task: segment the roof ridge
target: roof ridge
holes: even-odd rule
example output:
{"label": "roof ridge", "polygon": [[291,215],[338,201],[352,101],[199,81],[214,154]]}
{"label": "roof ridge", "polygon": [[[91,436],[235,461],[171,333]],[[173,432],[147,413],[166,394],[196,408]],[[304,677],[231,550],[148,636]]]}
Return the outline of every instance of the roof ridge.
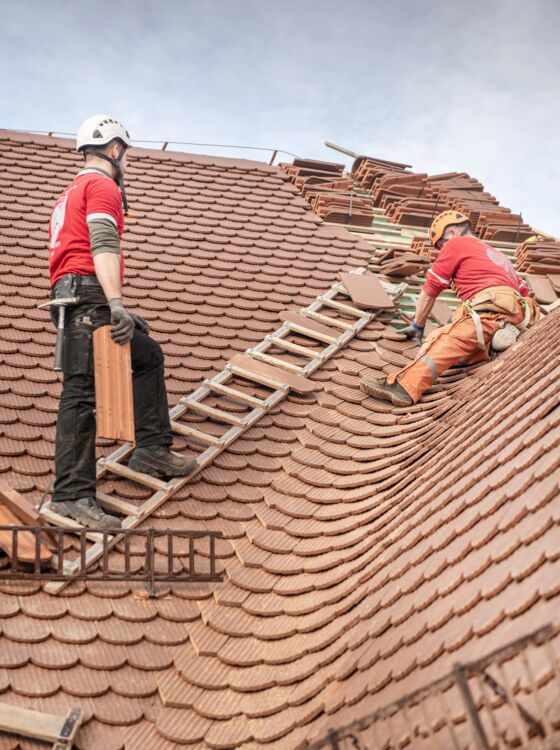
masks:
{"label": "roof ridge", "polygon": [[[132,158],[140,158],[144,157],[155,158],[161,161],[172,161],[187,162],[202,165],[213,165],[226,167],[238,167],[250,170],[256,169],[267,174],[281,175],[282,179],[286,179],[279,168],[262,161],[239,158],[222,157],[178,151],[173,151],[132,145]],[[0,128],[0,140],[14,141],[20,143],[31,143],[44,146],[56,146],[75,151],[75,142],[74,138]]]}

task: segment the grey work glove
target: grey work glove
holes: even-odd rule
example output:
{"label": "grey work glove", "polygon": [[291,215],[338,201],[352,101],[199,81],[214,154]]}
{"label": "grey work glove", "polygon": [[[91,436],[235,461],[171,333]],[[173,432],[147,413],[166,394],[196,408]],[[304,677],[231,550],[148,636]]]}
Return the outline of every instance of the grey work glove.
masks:
{"label": "grey work glove", "polygon": [[419,347],[422,343],[422,339],[424,331],[424,326],[419,326],[415,323],[413,321],[410,325],[398,330],[398,332],[402,333],[408,338],[413,340]]}
{"label": "grey work glove", "polygon": [[150,331],[149,325],[145,319],[137,313],[130,312],[129,314],[133,320],[136,328],[146,335],[148,335]]}
{"label": "grey work glove", "polygon": [[133,335],[135,324],[133,319],[129,313],[125,310],[121,298],[114,298],[108,302],[111,313],[111,338],[117,343],[122,345],[131,340]]}

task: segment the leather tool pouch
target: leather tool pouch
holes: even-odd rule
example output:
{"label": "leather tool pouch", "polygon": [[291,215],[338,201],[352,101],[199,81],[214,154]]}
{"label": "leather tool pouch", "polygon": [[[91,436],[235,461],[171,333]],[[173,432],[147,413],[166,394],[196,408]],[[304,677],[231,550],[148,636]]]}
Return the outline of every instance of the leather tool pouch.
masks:
{"label": "leather tool pouch", "polygon": [[495,287],[490,287],[479,292],[472,298],[471,305],[474,310],[499,312],[514,315],[519,311],[519,302],[520,298],[511,287],[503,286],[497,286]]}

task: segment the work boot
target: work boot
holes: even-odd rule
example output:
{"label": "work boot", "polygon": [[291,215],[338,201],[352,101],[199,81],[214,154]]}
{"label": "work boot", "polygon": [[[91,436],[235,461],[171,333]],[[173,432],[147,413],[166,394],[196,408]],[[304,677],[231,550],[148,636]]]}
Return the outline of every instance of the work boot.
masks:
{"label": "work boot", "polygon": [[491,344],[493,349],[497,351],[502,351],[512,346],[516,341],[520,334],[520,330],[515,326],[506,321],[503,325],[493,336]]}
{"label": "work boot", "polygon": [[412,406],[413,400],[403,387],[395,380],[392,384],[388,384],[386,378],[376,379],[366,376],[360,380],[360,389],[369,395],[379,399],[391,401],[395,406]]}
{"label": "work boot", "polygon": [[90,528],[104,528],[108,529],[121,527],[121,520],[114,516],[105,513],[94,498],[87,497],[85,498],[80,498],[74,501],[67,501],[51,502],[48,508],[52,511],[62,516],[69,517],[75,520],[83,526]]}
{"label": "work boot", "polygon": [[156,445],[135,449],[129,461],[128,467],[135,471],[152,475],[157,477],[161,475],[168,476],[184,476],[193,472],[197,467],[197,462],[195,456],[182,456],[169,450],[166,446]]}

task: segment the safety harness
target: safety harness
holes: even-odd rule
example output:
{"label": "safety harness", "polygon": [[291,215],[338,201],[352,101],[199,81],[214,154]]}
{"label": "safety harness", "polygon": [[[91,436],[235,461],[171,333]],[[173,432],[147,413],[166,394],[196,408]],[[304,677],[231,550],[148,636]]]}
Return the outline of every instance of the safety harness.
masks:
{"label": "safety harness", "polygon": [[[483,350],[487,349],[484,340],[483,330],[480,315],[472,306],[472,300],[467,300],[462,303],[469,315],[472,317],[475,328],[477,339],[479,349]],[[525,300],[519,298],[519,302],[524,312],[524,320],[515,326],[522,332],[523,332],[527,329],[531,315],[531,311]],[[496,311],[487,311],[490,312],[498,312]]]}

